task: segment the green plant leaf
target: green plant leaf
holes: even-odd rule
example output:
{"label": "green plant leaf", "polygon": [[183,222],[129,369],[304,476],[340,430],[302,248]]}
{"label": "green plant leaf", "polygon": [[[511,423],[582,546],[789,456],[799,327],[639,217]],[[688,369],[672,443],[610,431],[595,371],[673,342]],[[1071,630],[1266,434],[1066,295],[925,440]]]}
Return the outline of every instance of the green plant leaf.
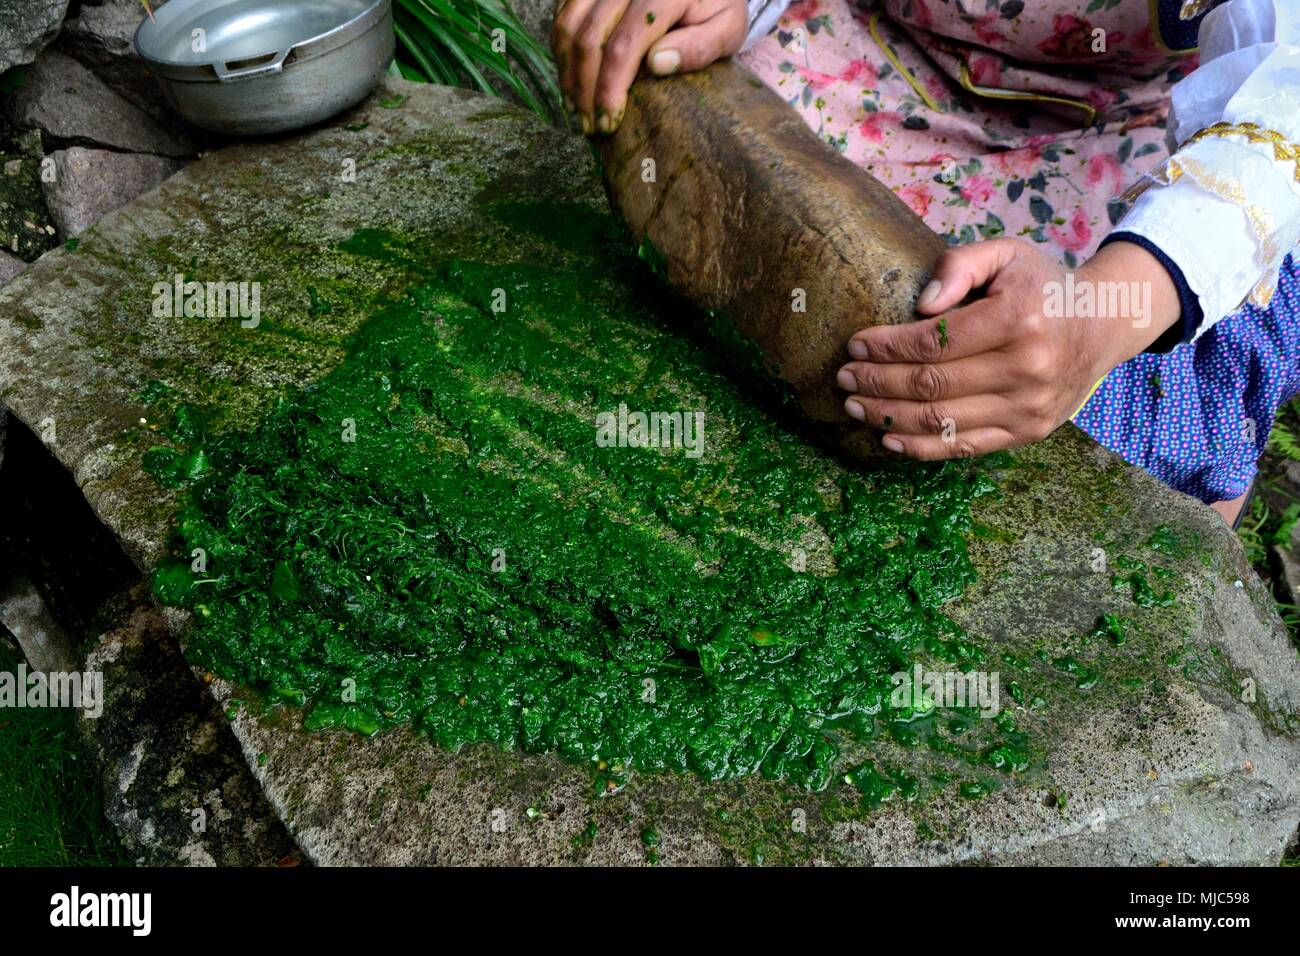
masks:
{"label": "green plant leaf", "polygon": [[533,112],[549,120],[563,117],[554,66],[547,48],[528,33],[509,6],[501,0],[396,0],[394,22],[398,47],[396,70],[403,78],[470,88],[497,95],[508,91]]}

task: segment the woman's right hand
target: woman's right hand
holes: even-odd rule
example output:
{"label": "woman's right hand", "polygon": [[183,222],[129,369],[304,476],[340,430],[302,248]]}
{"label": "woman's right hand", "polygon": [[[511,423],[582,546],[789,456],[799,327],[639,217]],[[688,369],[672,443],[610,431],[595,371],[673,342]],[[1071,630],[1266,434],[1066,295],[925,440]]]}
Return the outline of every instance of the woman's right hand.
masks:
{"label": "woman's right hand", "polygon": [[618,126],[626,108],[627,94],[643,59],[652,74],[661,76],[698,69],[739,51],[748,33],[747,0],[561,0],[550,36],[567,105],[579,115],[584,134],[613,132]]}

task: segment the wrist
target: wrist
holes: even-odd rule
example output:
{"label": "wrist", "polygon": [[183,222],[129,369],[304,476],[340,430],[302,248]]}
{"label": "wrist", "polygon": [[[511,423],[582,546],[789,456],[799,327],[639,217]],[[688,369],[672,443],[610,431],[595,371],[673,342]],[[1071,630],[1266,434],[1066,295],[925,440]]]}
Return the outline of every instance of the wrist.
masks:
{"label": "wrist", "polygon": [[1119,240],[1106,245],[1076,271],[1079,283],[1088,283],[1097,304],[1097,327],[1102,364],[1101,374],[1144,351],[1181,319],[1182,309],[1177,286],[1167,270],[1151,252],[1135,243]]}

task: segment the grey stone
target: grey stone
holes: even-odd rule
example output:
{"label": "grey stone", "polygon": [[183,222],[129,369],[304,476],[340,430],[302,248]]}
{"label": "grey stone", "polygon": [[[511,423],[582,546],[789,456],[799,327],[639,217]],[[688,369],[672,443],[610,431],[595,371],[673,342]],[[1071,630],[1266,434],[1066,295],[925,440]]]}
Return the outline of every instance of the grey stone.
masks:
{"label": "grey stone", "polygon": [[[405,728],[372,737],[302,731],[297,714],[234,707],[235,689],[213,679],[254,777],[309,859],[324,863],[631,863],[645,860],[641,829],[656,827],[663,863],[796,862],[823,863],[1276,863],[1300,820],[1299,665],[1268,593],[1249,567],[1234,535],[1202,504],[1166,488],[1067,426],[1043,443],[1018,451],[999,477],[999,495],[979,499],[975,517],[987,533],[970,539],[979,580],[946,610],[989,651],[1040,661],[1041,705],[1015,706],[1015,719],[1043,754],[1043,766],[1003,778],[1001,788],[975,801],[944,791],[925,801],[864,807],[841,785],[815,794],[756,777],[715,784],[692,777],[635,774],[615,797],[596,796],[589,771],[558,760],[475,746],[450,754]],[[337,246],[360,228],[381,227],[454,258],[487,248],[496,256],[538,254],[545,241],[507,232],[483,210],[484,200],[574,202],[607,209],[586,143],[483,95],[389,80],[375,98],[323,128],[276,142],[234,145],[204,158],[94,226],[74,251],[55,249],[0,291],[0,401],[28,425],[49,416],[59,424],[50,449],[73,474],[88,502],[143,571],[162,558],[178,498],[145,476],[140,457],[156,440],[139,390],[158,378],[174,386],[178,400],[224,411],[229,428],[253,427],[280,397],[318,379],[339,363],[347,337],[379,306],[424,281],[403,266],[343,254]],[[230,322],[158,319],[150,311],[152,284],[187,263],[226,280],[265,275],[263,334],[293,333],[252,343]],[[1104,652],[1117,676],[1083,689],[1045,663],[1074,652],[1103,612],[1137,618],[1127,642]],[[1154,560],[1147,541],[1162,526],[1173,530],[1184,549],[1159,557],[1177,601],[1166,608],[1140,608],[1111,582],[1125,556]],[[944,768],[942,754],[880,742],[845,759],[871,754],[923,774]],[[336,290],[333,310],[312,310],[310,286]],[[171,609],[163,617],[183,638],[186,617]],[[348,158],[358,165],[355,183],[338,177]]]}
{"label": "grey stone", "polygon": [[1292,528],[1288,542],[1284,545],[1275,545],[1272,549],[1275,570],[1280,574],[1279,588],[1286,601],[1292,604],[1300,604],[1300,524]]}
{"label": "grey stone", "polygon": [[[133,43],[135,30],[145,16],[139,0],[102,0],[98,3],[83,3],[65,23],[53,47],[77,60],[90,69],[112,89],[183,141],[206,141],[207,135],[192,128],[167,108],[157,82],[135,50]],[[153,3],[154,10],[161,8],[162,3]]]}
{"label": "grey stone", "polygon": [[118,208],[157,185],[184,165],[180,161],[152,155],[95,150],[75,146],[51,154],[54,161],[55,176],[52,181],[44,183],[46,201],[59,232],[64,237],[77,236],[108,212]]}
{"label": "grey stone", "polygon": [[6,413],[0,412],[0,454],[8,436],[9,454],[0,457],[0,634],[13,635],[31,670],[98,674],[103,695],[89,700],[78,721],[91,763],[103,781],[102,806],[136,861],[150,865],[267,865],[294,858],[294,847],[245,766],[239,748],[212,697],[185,664],[176,645],[149,602],[148,588],[79,495],[75,482],[50,455],[38,437],[19,425],[10,430]]}
{"label": "grey stone", "polygon": [[[139,0],[87,0],[76,9],[75,14],[64,23],[60,42],[75,40],[81,48],[99,50],[104,56],[132,58],[136,56],[133,44],[134,33],[146,16]],[[165,4],[165,0],[156,0],[152,5],[155,11]]]}
{"label": "grey stone", "polygon": [[555,0],[514,0],[508,4],[527,31],[536,39],[549,48],[549,35],[553,23],[556,4]]}
{"label": "grey stone", "polygon": [[27,263],[5,251],[0,250],[0,286],[2,286],[17,275],[26,267]]}
{"label": "grey stone", "polygon": [[84,66],[61,52],[49,49],[28,69],[25,83],[3,103],[4,112],[12,123],[19,128],[38,128],[48,138],[61,143],[98,145],[120,150],[180,157],[194,155],[194,146],[161,126],[152,118],[117,94]]}
{"label": "grey stone", "polygon": [[[28,663],[34,670],[43,672],[54,671],[70,672],[79,669],[79,655],[72,639],[53,616],[35,586],[27,577],[21,575],[0,585],[0,621],[16,639]],[[0,447],[0,463],[4,459]]]}
{"label": "grey stone", "polygon": [[146,585],[138,585],[110,599],[104,611],[106,629],[91,647],[84,668],[102,674],[105,697],[102,715],[80,720],[83,735],[103,776],[104,809],[137,864],[152,866],[262,866],[295,865],[301,855],[267,802],[245,764],[224,715],[186,665],[172,637],[150,602]]}
{"label": "grey stone", "polygon": [[37,56],[56,36],[69,4],[69,0],[0,0],[0,74],[14,66],[31,63]]}
{"label": "grey stone", "polygon": [[1287,461],[1284,468],[1285,473],[1287,478],[1295,488],[1300,489],[1300,462],[1294,461]]}

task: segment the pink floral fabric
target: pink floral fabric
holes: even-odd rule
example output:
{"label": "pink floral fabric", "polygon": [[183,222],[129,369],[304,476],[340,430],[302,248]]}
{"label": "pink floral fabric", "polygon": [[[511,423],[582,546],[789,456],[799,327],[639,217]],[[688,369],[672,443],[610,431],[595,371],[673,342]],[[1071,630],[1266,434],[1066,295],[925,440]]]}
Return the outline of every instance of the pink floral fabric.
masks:
{"label": "pink floral fabric", "polygon": [[1195,66],[1195,58],[1165,52],[1154,37],[1148,0],[855,0],[799,0],[788,9],[777,29],[740,58],[796,109],[819,136],[894,190],[926,223],[954,244],[1009,235],[1044,245],[1071,267],[1091,255],[1125,210],[1118,198],[1128,185],[1167,156],[1164,130],[1170,86]]}

